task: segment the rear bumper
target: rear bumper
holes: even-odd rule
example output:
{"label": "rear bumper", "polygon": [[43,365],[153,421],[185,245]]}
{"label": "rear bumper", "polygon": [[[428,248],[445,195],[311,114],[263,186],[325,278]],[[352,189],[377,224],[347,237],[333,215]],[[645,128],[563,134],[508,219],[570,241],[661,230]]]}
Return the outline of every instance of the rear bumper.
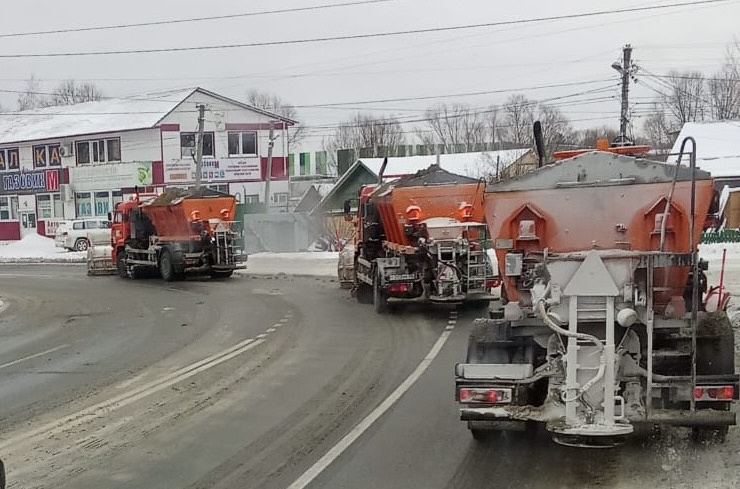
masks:
{"label": "rear bumper", "polygon": [[[644,423],[690,427],[695,426],[731,426],[737,424],[736,413],[729,411],[724,411],[708,409],[694,411],[680,410],[654,410],[642,418],[629,418],[630,423]],[[460,408],[460,421],[496,421],[505,420],[524,421],[528,420],[542,422],[555,421],[564,417],[564,410],[543,409],[531,406],[518,406],[476,407],[464,406]]]}
{"label": "rear bumper", "polygon": [[491,301],[497,299],[494,295],[487,293],[469,293],[467,294],[463,294],[452,296],[430,296],[429,301],[437,303],[450,303],[473,302],[480,302]]}

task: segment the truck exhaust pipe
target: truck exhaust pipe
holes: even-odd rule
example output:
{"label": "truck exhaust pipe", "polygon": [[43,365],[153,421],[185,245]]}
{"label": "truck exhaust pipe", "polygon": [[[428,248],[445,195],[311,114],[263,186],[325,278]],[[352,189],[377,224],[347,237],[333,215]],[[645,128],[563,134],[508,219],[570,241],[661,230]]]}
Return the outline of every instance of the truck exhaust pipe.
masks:
{"label": "truck exhaust pipe", "polygon": [[544,146],[542,128],[540,120],[534,122],[533,128],[535,145],[538,158],[538,168],[541,168],[544,164],[545,157],[544,152]]}
{"label": "truck exhaust pipe", "polygon": [[385,157],[381,166],[378,176],[378,184],[382,184],[382,179],[388,162],[388,158],[386,157]]}

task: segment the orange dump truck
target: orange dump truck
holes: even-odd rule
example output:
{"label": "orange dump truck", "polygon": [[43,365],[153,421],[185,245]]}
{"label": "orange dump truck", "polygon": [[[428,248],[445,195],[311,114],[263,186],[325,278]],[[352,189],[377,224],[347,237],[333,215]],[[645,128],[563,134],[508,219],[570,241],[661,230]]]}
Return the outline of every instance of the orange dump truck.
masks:
{"label": "orange dump truck", "polygon": [[[425,301],[455,303],[471,302],[486,305],[492,298],[489,290],[496,285],[496,277],[483,245],[487,232],[484,221],[482,201],[484,184],[474,179],[452,174],[435,165],[414,175],[376,186],[366,186],[361,191],[356,219],[354,279],[353,295],[362,303],[373,303],[377,313],[386,312],[390,303],[409,301]],[[351,206],[349,200],[345,205],[345,212],[348,216]]]}
{"label": "orange dump truck", "polygon": [[148,269],[157,270],[165,282],[183,278],[188,273],[210,274],[214,278],[228,278],[236,268],[243,268],[247,257],[242,253],[241,238],[235,229],[233,220],[236,212],[236,197],[203,188],[199,191],[181,191],[173,188],[160,196],[143,199],[137,195],[133,200],[117,204],[113,219],[111,242],[112,246],[112,260],[120,276],[135,278]]}
{"label": "orange dump truck", "polygon": [[502,301],[491,309],[491,318],[477,321],[470,336],[466,361],[456,366],[457,397],[461,416],[477,439],[490,430],[520,429],[542,422],[558,444],[581,446],[609,446],[621,443],[640,424],[690,426],[698,439],[723,439],[737,418],[731,407],[740,389],[735,367],[733,330],[724,310],[727,300],[714,300],[704,271],[708,265],[698,259],[698,243],[708,218],[716,211],[714,183],[709,173],[684,165],[668,164],[603,152],[589,152],[548,165],[518,178],[490,184],[485,195],[485,213],[503,279]]}

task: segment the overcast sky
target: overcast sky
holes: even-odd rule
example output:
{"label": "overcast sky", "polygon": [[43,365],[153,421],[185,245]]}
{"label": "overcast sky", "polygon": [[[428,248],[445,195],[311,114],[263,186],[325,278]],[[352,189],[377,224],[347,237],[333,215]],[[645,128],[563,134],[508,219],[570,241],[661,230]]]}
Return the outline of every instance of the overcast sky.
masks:
{"label": "overcast sky", "polygon": [[[661,83],[646,73],[661,75],[673,70],[697,69],[709,74],[721,66],[728,44],[740,36],[740,1],[663,10],[416,35],[307,44],[182,52],[53,58],[1,58],[1,90],[21,90],[31,73],[40,80],[40,91],[49,91],[61,80],[70,78],[95,82],[107,96],[123,96],[196,85],[243,100],[249,87],[269,91],[296,105],[348,102],[346,108],[301,108],[299,114],[317,139],[329,131],[320,127],[335,124],[361,108],[352,102],[497,90],[518,90],[533,98],[549,99],[601,88],[605,90],[556,101],[577,127],[606,124],[619,126],[618,73],[609,66],[620,57],[623,44],[633,44],[635,61],[644,70],[631,94],[635,102],[648,103]],[[0,55],[195,46],[270,41],[472,24],[682,2],[687,0],[618,0],[597,2],[525,0],[395,0],[369,5],[357,5],[321,10],[115,30],[0,38]],[[347,2],[352,0],[193,1],[187,0],[104,2],[87,0],[41,1],[4,2],[0,34],[210,16]],[[361,106],[375,113],[388,113],[412,120],[437,100],[374,103]],[[481,107],[503,102],[510,92],[445,99]],[[16,94],[2,93],[0,101],[5,109],[16,109]],[[531,90],[526,87],[589,81],[593,84]]]}

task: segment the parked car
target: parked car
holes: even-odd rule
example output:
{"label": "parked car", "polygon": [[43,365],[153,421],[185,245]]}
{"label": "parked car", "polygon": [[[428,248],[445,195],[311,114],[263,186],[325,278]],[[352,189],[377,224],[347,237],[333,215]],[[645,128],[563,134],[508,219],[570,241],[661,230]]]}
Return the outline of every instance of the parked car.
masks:
{"label": "parked car", "polygon": [[55,240],[55,246],[72,251],[86,251],[90,245],[109,245],[111,237],[111,223],[107,219],[93,218],[85,218],[81,219],[71,220],[60,223],[56,231]]}

